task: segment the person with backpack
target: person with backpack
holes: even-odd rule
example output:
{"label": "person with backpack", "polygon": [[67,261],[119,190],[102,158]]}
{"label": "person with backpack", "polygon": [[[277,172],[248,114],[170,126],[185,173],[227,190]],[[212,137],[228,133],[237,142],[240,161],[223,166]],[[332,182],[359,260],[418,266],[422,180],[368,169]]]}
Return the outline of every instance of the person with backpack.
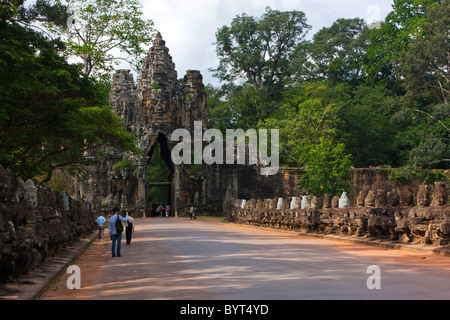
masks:
{"label": "person with backpack", "polygon": [[[117,207],[113,209],[113,214],[110,218],[109,221],[109,230],[110,236],[112,243],[112,257],[116,257],[116,246],[117,248],[117,257],[121,257],[121,244],[122,234],[124,230],[123,226],[122,221],[127,222],[128,220],[128,212],[125,218],[121,217],[119,213],[119,209]],[[117,246],[116,244],[117,241]]]}
{"label": "person with backpack", "polygon": [[132,237],[132,233],[135,231],[134,226],[134,218],[132,218],[131,213],[128,213],[127,211],[128,220],[127,225],[125,229],[126,235],[126,244],[129,245],[130,245]]}

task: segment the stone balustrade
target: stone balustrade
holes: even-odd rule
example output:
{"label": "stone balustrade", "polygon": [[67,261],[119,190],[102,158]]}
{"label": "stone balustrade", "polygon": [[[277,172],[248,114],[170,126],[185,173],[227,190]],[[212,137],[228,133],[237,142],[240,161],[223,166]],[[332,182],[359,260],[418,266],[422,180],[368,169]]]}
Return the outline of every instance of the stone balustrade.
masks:
{"label": "stone balustrade", "polygon": [[15,177],[11,170],[6,170],[0,166],[0,285],[12,279],[16,279],[57,254],[60,249],[78,240],[82,236],[90,233],[96,228],[96,207],[87,201],[70,198],[66,192],[58,192],[45,185],[40,185],[31,180],[24,181]]}
{"label": "stone balustrade", "polygon": [[436,183],[433,187],[427,186],[420,186],[417,196],[417,205],[413,205],[413,195],[405,193],[400,194],[394,189],[388,192],[378,191],[379,192],[370,191],[366,194],[360,193],[356,200],[356,206],[350,206],[350,202],[345,192],[339,197],[331,197],[327,195],[323,197],[309,196],[305,195],[296,197],[267,199],[243,199],[235,200],[229,213],[228,220],[232,222],[311,233],[328,234],[405,242],[409,242],[438,245],[448,245],[450,236],[450,209],[445,183]]}

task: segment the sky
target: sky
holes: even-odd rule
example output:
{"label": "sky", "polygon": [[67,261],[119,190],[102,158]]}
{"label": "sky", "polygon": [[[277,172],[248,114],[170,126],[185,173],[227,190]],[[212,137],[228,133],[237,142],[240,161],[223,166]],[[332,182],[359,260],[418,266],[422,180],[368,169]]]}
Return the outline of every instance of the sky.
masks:
{"label": "sky", "polygon": [[208,69],[218,67],[218,62],[214,44],[216,31],[224,25],[230,25],[232,20],[236,15],[244,13],[259,18],[264,13],[267,6],[275,10],[285,11],[296,10],[305,12],[307,23],[313,27],[307,34],[307,38],[311,38],[320,28],[332,26],[333,22],[340,18],[361,18],[370,23],[383,20],[392,9],[393,0],[258,0],[140,0],[143,7],[144,18],[154,20],[154,28],[162,34],[176,67],[178,78],[182,78],[188,70],[200,70],[205,84],[219,85],[218,79],[214,78]]}

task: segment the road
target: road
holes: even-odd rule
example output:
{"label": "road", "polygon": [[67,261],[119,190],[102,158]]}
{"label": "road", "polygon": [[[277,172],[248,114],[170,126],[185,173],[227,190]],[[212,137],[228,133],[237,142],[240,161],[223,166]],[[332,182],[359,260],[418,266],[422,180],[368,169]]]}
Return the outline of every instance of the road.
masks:
{"label": "road", "polygon": [[[88,277],[87,272],[91,277],[80,290],[71,291],[72,297],[79,299],[132,300],[281,300],[395,300],[424,299],[429,300],[450,299],[450,257],[415,253],[392,249],[384,249],[302,236],[292,233],[285,233],[223,223],[211,223],[183,218],[150,218],[136,220],[136,230],[131,246],[126,246],[122,240],[122,257],[110,257],[109,244],[94,246],[93,250],[104,250],[95,259],[95,271],[86,269],[95,254],[90,254],[91,260],[79,259],[82,280]],[[379,273],[368,272],[369,266],[377,266]],[[374,289],[368,289],[368,283],[375,285]]]}

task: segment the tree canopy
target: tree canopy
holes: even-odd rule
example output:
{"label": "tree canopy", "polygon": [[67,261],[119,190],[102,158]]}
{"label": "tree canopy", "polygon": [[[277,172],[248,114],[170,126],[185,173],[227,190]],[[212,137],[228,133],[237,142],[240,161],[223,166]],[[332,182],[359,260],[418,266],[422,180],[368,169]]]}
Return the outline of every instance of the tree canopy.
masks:
{"label": "tree canopy", "polygon": [[145,56],[145,47],[149,45],[154,36],[155,32],[153,28],[154,21],[143,19],[142,6],[138,0],[67,0],[63,1],[59,0],[38,0],[28,7],[21,6],[16,19],[30,26],[32,21],[39,21],[42,28],[49,37],[56,39],[61,39],[64,43],[65,49],[63,53],[68,58],[76,59],[82,62],[84,73],[89,76],[100,77],[108,82],[110,74],[116,66],[125,60],[135,70],[139,70]]}
{"label": "tree canopy", "polygon": [[[215,35],[219,65],[215,70],[217,76],[222,82],[221,86],[208,88],[209,125],[221,128],[276,128],[280,130],[280,165],[304,167],[309,172],[301,184],[305,188],[320,193],[325,177],[340,177],[331,184],[342,191],[343,172],[351,167],[387,166],[420,169],[449,168],[450,88],[450,0],[394,0],[391,12],[376,27],[370,26],[361,18],[338,19],[328,27],[324,27],[306,41],[304,35],[310,28],[305,14],[300,11],[281,12],[268,8],[261,18],[240,14],[232,21],[230,26],[222,26]],[[265,25],[264,34],[272,35],[273,47],[262,35],[262,21]],[[278,44],[278,36],[289,41],[289,48]],[[272,48],[283,49],[279,55],[268,54]],[[277,28],[282,20],[283,34]],[[279,60],[269,59],[277,56]]]}
{"label": "tree canopy", "polygon": [[217,31],[216,36],[217,55],[220,59],[219,67],[213,70],[218,78],[225,81],[234,81],[240,79],[244,79],[260,90],[264,98],[269,98],[278,92],[280,87],[289,75],[288,65],[297,43],[302,40],[310,27],[306,22],[305,13],[298,11],[287,11],[283,12],[267,7],[265,12],[260,19],[244,14],[234,17],[231,26],[224,26]]}
{"label": "tree canopy", "polygon": [[84,74],[80,65],[69,64],[59,51],[58,43],[48,40],[35,31],[20,25],[14,19],[21,3],[10,1],[10,11],[2,11],[0,25],[0,164],[13,170],[15,174],[25,179],[44,174],[46,180],[50,179],[53,169],[80,166],[89,152],[111,147],[126,151],[139,152],[134,143],[134,137],[122,129],[122,120],[113,113],[108,103],[109,85],[93,79]]}

